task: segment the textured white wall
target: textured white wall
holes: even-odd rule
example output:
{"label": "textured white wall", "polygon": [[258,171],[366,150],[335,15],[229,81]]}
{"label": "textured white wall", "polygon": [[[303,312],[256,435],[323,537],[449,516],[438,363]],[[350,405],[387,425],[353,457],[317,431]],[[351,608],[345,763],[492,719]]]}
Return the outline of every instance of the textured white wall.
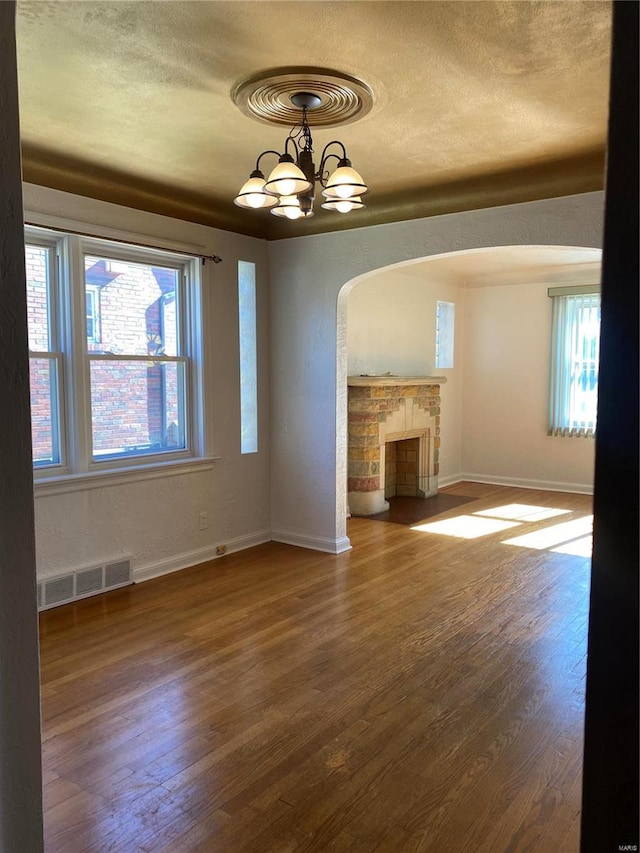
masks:
{"label": "textured white wall", "polygon": [[[255,537],[273,530],[274,537],[335,552],[349,546],[346,537],[346,441],[347,297],[360,276],[386,267],[442,253],[496,245],[549,245],[600,246],[603,194],[596,193],[269,243],[35,186],[24,185],[26,210],[161,239],[199,245],[225,259],[213,269],[208,329],[212,350],[214,452],[222,457],[211,471],[36,498],[36,526],[39,575],[50,575],[128,553],[139,571],[180,565],[212,553],[216,544]],[[240,453],[236,273],[238,259],[256,262],[258,282],[260,453],[243,457]],[[450,434],[443,468],[452,474],[457,466],[460,438]],[[456,413],[462,378],[457,372],[446,389],[445,405]],[[209,512],[209,530],[198,531],[197,514]],[[269,373],[269,285],[271,289],[271,377]]]}
{"label": "textured white wall", "polygon": [[383,267],[442,253],[500,245],[554,245],[600,247],[602,238],[603,194],[599,192],[462,213],[275,242],[269,245],[271,280],[272,352],[272,527],[275,537],[337,550],[349,546],[346,537],[346,389],[347,361],[346,284],[353,286],[361,275]]}
{"label": "textured white wall", "polygon": [[[442,375],[448,380],[441,387],[441,417],[440,482],[455,478],[461,471],[462,397],[464,298],[465,292],[460,284],[450,282],[441,276],[430,275],[427,263],[373,273],[362,280],[349,291],[347,306],[347,375],[390,372],[400,375]],[[437,299],[452,302],[456,304],[454,368],[449,369],[435,369],[435,316]]]}
{"label": "textured white wall", "polygon": [[593,485],[594,439],[547,436],[547,426],[551,324],[551,302],[546,291],[554,282],[539,281],[531,284],[516,283],[505,286],[469,288],[466,293],[465,362],[463,396],[462,472],[470,477],[508,483],[511,479],[548,488],[590,491]]}
{"label": "textured white wall", "polygon": [[[41,578],[123,555],[132,555],[134,570],[143,573],[178,567],[213,554],[216,545],[268,535],[270,529],[269,450],[269,288],[266,245],[263,241],[28,184],[23,187],[26,212],[53,215],[87,225],[146,235],[161,246],[163,240],[200,246],[209,253],[223,256],[222,264],[205,266],[208,305],[204,331],[211,350],[213,453],[221,457],[212,470],[49,496],[36,495],[36,530],[38,573]],[[257,275],[259,453],[243,456],[240,452],[240,408],[237,291],[237,260],[254,261]],[[209,528],[203,532],[198,530],[198,513],[208,512]]]}

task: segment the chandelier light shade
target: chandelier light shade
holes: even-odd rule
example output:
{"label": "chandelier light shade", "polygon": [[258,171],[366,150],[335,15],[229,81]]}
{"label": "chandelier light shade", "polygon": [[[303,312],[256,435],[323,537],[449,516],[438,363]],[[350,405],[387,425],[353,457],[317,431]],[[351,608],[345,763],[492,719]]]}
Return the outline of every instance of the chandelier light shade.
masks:
{"label": "chandelier light shade", "polygon": [[281,196],[276,199],[276,205],[271,211],[274,215],[287,218],[291,220],[301,218],[304,214],[301,208],[299,197],[293,195]]}
{"label": "chandelier light shade", "polygon": [[339,165],[331,175],[322,194],[324,196],[329,199],[348,199],[363,195],[368,189],[361,176],[356,170],[352,168],[351,162],[345,158],[339,161]]}
{"label": "chandelier light shade", "polygon": [[312,182],[309,181],[301,170],[294,162],[292,156],[285,153],[281,156],[278,164],[270,174],[264,188],[266,192],[276,196],[291,196],[306,192],[312,188]]}
{"label": "chandelier light shade", "polygon": [[347,199],[334,199],[328,200],[321,205],[323,209],[332,210],[341,213],[346,213],[363,208],[365,206],[359,197],[354,197]]}
{"label": "chandelier light shade", "polygon": [[249,179],[241,188],[238,195],[234,201],[236,205],[246,208],[253,209],[267,208],[277,204],[277,198],[269,194],[264,191],[265,183],[265,179],[263,173],[259,170],[254,170]]}
{"label": "chandelier light shade", "polygon": [[[307,218],[313,215],[316,182],[320,184],[325,201],[321,205],[323,209],[340,213],[347,213],[364,208],[361,198],[369,190],[362,177],[352,166],[343,143],[335,139],[324,146],[317,171],[313,159],[313,143],[306,113],[320,106],[322,102],[320,96],[307,92],[297,92],[289,97],[293,105],[302,111],[300,122],[293,127],[285,141],[285,149],[283,153],[272,150],[263,151],[257,159],[255,168],[234,200],[235,204],[246,209],[259,209],[268,208],[273,215],[290,219]],[[274,155],[279,159],[266,180],[259,163],[266,155]],[[328,165],[335,159],[337,164],[332,173]],[[331,150],[335,145],[340,149],[339,154]],[[295,154],[295,158],[290,152],[290,147]]]}

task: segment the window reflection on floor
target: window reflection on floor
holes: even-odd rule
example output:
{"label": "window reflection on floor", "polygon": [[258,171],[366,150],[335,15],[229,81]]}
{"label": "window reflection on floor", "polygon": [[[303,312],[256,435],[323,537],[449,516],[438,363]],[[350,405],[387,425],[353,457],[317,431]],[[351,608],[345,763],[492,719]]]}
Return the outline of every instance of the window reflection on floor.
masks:
{"label": "window reflection on floor", "polygon": [[592,536],[590,535],[564,544],[558,547],[551,549],[553,552],[582,557],[592,557],[592,547],[593,543]]}
{"label": "window reflection on floor", "polygon": [[514,503],[490,509],[475,512],[473,515],[494,517],[529,522],[540,521],[566,514],[570,514],[571,510],[553,508]]}
{"label": "window reflection on floor", "polygon": [[593,515],[588,515],[572,521],[553,525],[512,539],[504,540],[503,544],[513,545],[541,550],[550,549],[592,533]]}
{"label": "window reflection on floor", "polygon": [[[461,515],[438,521],[413,525],[411,529],[419,532],[449,536],[465,539],[473,539],[501,532],[511,528],[534,524],[572,514],[572,510],[524,504],[513,503],[475,512],[471,515]],[[504,540],[502,544],[539,550],[549,550],[555,553],[566,554],[582,557],[590,557],[592,552],[592,539],[593,515],[586,515],[570,521],[550,524],[538,529]]]}
{"label": "window reflection on floor", "polygon": [[462,515],[450,519],[412,526],[410,529],[428,533],[433,533],[467,539],[472,539],[520,526],[519,522],[485,518],[479,518],[474,515]]}

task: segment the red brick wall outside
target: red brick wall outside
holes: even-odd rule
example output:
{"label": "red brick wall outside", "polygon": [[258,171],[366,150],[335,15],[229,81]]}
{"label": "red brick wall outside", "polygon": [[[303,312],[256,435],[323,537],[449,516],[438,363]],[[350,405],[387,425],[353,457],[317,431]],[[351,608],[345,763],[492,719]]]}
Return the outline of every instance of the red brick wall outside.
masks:
{"label": "red brick wall outside", "polygon": [[[92,400],[92,430],[94,455],[99,456],[111,453],[163,450],[176,445],[178,413],[178,387],[179,365],[144,359],[140,361],[90,361]],[[87,343],[88,352],[139,356],[176,355],[176,300],[177,275],[174,270],[87,257],[85,261],[87,284],[96,289],[97,311],[96,340]],[[46,255],[42,249],[28,246],[26,252],[30,345],[33,350],[46,349]],[[47,361],[32,361],[32,422],[34,459],[49,459],[51,451],[51,435]]]}

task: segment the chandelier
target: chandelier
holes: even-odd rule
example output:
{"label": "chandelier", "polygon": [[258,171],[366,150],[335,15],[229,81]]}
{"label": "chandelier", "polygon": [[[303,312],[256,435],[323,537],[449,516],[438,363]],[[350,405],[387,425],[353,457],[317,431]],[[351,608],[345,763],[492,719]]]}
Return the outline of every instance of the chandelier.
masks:
{"label": "chandelier", "polygon": [[[274,215],[291,219],[313,216],[316,183],[321,184],[324,201],[321,208],[345,214],[363,208],[362,196],[369,191],[361,176],[352,166],[342,142],[333,140],[324,146],[317,171],[313,159],[313,142],[307,116],[308,111],[317,109],[323,101],[317,94],[301,91],[290,95],[291,104],[302,111],[301,120],[291,130],[285,141],[283,153],[272,150],[263,151],[257,158],[256,166],[234,200],[235,204],[243,208],[256,209],[268,209]],[[279,160],[266,179],[261,168],[261,160],[268,155],[276,156]]]}

